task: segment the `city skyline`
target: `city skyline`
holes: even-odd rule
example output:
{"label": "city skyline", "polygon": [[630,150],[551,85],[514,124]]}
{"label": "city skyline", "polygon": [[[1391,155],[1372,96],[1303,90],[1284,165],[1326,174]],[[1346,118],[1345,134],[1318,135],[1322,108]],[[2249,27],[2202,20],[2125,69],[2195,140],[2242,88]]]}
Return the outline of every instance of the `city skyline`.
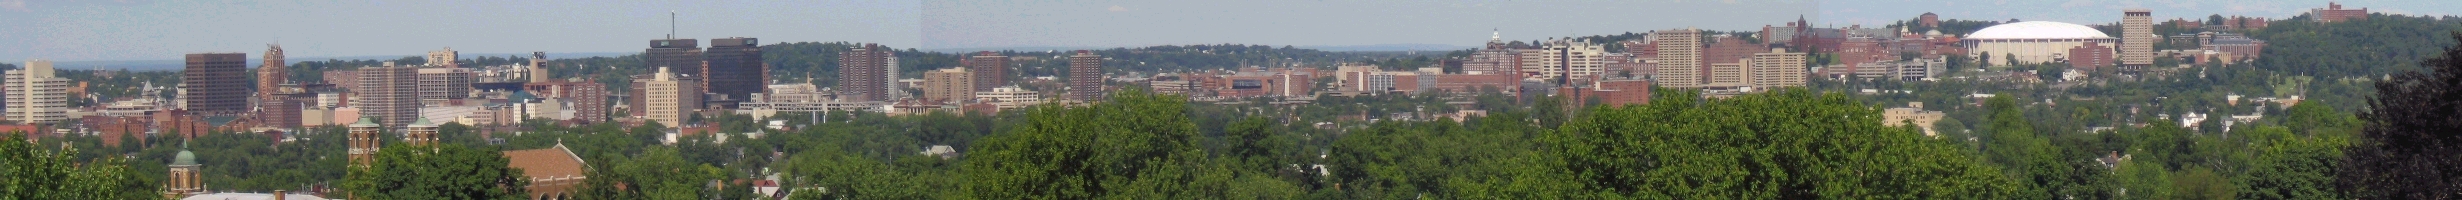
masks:
{"label": "city skyline", "polygon": [[[1027,3],[915,0],[850,0],[743,3],[652,2],[582,3],[563,1],[511,2],[450,1],[409,3],[388,1],[242,3],[223,4],[175,1],[50,1],[0,0],[0,16],[27,20],[0,21],[0,26],[30,28],[0,30],[0,35],[27,36],[0,38],[0,62],[39,59],[60,61],[177,60],[180,54],[204,52],[252,52],[266,44],[284,44],[299,58],[408,55],[448,46],[479,54],[532,52],[597,53],[638,51],[638,40],[668,38],[668,12],[674,12],[676,38],[760,37],[775,42],[840,42],[877,43],[902,49],[1099,48],[1222,43],[1307,46],[1344,46],[1410,44],[1476,47],[1490,31],[1501,31],[1507,40],[1526,41],[1555,37],[1597,35],[1692,27],[1707,30],[1746,30],[1808,17],[1816,26],[1881,25],[1931,11],[1946,19],[2054,21],[2082,24],[2116,23],[2123,8],[2152,8],[2155,19],[2196,18],[2213,14],[2289,18],[2326,3],[2297,1],[2104,1],[2098,0],[1973,2],[1937,0],[1907,0],[1884,2],[1850,2],[1830,0],[1573,2],[1415,1],[1322,2],[1275,0],[1229,3],[1190,3],[1122,1],[1073,1]],[[2462,10],[2458,3],[2431,1],[2342,1],[2344,5],[2374,9],[2391,14],[2446,15],[2436,10]],[[2081,12],[2044,12],[2042,8],[2059,8]]]}

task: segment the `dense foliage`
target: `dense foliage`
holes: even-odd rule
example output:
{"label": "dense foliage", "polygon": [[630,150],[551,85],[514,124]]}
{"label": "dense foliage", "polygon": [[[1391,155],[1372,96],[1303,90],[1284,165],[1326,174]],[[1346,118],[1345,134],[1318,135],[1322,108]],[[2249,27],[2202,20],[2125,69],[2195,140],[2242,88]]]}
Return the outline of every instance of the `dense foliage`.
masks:
{"label": "dense foliage", "polygon": [[[2462,159],[2455,156],[2462,153],[2462,146],[2451,145],[2462,141],[2462,116],[2462,59],[2462,46],[2448,48],[2439,56],[2419,63],[2428,70],[2404,73],[2376,85],[2377,90],[2383,93],[2369,102],[2370,109],[2359,116],[2368,121],[2361,145],[2348,148],[2350,155],[2336,177],[2336,185],[2357,197],[2391,199],[2447,199],[2462,198],[2462,174],[2452,173],[2462,169]],[[2462,39],[2462,33],[2452,33],[2454,39]]]}
{"label": "dense foliage", "polygon": [[513,169],[507,165],[510,161],[500,152],[490,149],[475,149],[452,144],[434,145],[397,145],[384,147],[376,154],[373,163],[366,167],[354,167],[351,175],[341,184],[347,196],[368,199],[529,199],[526,187],[531,179],[522,175],[521,169]]}
{"label": "dense foliage", "polygon": [[0,199],[148,199],[161,198],[149,190],[128,190],[123,186],[136,185],[138,181],[128,177],[129,168],[122,164],[116,159],[110,159],[87,162],[79,162],[72,159],[76,154],[74,149],[41,149],[27,140],[22,133],[7,133],[5,137],[0,137]]}

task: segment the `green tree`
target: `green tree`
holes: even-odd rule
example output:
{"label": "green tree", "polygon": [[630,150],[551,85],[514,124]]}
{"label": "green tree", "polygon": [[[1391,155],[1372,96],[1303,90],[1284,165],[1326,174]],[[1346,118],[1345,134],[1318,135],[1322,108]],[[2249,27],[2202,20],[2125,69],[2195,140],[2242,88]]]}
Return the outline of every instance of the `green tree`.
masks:
{"label": "green tree", "polygon": [[604,165],[591,168],[587,173],[589,177],[576,195],[577,199],[703,199],[714,198],[717,193],[711,188],[712,184],[724,177],[725,170],[706,165],[698,165],[685,160],[676,148],[652,147],[635,156],[607,156],[614,159],[607,160]]}
{"label": "green tree", "polygon": [[2174,185],[2173,197],[2166,199],[2177,199],[2224,200],[2236,198],[2236,191],[2231,181],[2213,171],[2203,167],[2192,167],[2181,172],[2177,176],[2173,176],[2171,181]]}
{"label": "green tree", "polygon": [[463,147],[459,145],[441,144],[416,146],[408,145],[390,145],[379,150],[372,165],[362,168],[355,168],[345,186],[349,196],[371,199],[528,199],[526,187],[530,181],[520,170],[508,167],[509,161],[501,152]]}
{"label": "green tree", "polygon": [[123,185],[135,185],[136,180],[129,176],[128,168],[119,159],[107,159],[95,160],[88,163],[78,163],[71,159],[76,153],[75,148],[52,151],[41,150],[24,138],[21,132],[0,134],[0,151],[0,199],[157,199],[161,196],[145,195],[149,193],[123,191]]}
{"label": "green tree", "polygon": [[1186,98],[1173,95],[1157,95],[1138,90],[1131,90],[1114,95],[1105,102],[1074,108],[1050,106],[1030,108],[1023,124],[1009,132],[997,134],[975,144],[963,168],[969,179],[961,187],[973,198],[1028,199],[1088,199],[1092,198],[1167,199],[1198,198],[1203,191],[1193,185],[1216,185],[1220,183],[1199,183],[1204,156],[1194,144],[1197,127],[1186,115]]}
{"label": "green tree", "polygon": [[2011,199],[2016,185],[1991,166],[1977,162],[1953,143],[1932,139],[1911,128],[1883,126],[1879,111],[1839,94],[1817,94],[1799,89],[1710,101],[1698,106],[1689,103],[1688,95],[1667,95],[1646,106],[1595,110],[1592,115],[1567,125],[1563,132],[1551,135],[1552,156],[1563,156],[1563,169],[1589,193],[1566,194],[1582,198],[1623,199],[1687,199],[1712,198],[1767,199],[1860,198],[1895,199]]}
{"label": "green tree", "polygon": [[[2462,142],[2462,124],[2462,109],[2455,104],[2462,101],[2462,59],[2462,44],[2421,63],[2430,71],[2402,73],[2375,85],[2380,94],[2369,102],[2369,110],[2359,115],[2368,122],[2359,144],[2345,149],[2349,157],[2337,172],[2336,186],[2354,198],[2369,199],[2447,199],[2462,198],[2462,178],[2462,173],[2449,173],[2462,170],[2462,161],[2453,155],[2462,155],[2462,146],[2452,145]],[[2462,39],[2462,31],[2449,34],[2453,39]]]}

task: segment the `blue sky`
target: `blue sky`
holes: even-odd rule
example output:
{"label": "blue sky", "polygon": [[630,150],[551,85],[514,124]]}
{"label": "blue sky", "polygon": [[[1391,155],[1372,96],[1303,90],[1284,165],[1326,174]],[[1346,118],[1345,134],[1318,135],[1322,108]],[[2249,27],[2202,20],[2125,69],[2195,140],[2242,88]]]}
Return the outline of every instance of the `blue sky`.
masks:
{"label": "blue sky", "polygon": [[[2161,18],[2201,18],[2210,14],[2288,17],[2325,5],[2325,1],[2115,0],[1637,0],[1608,1],[1558,0],[1256,0],[1232,1],[1068,0],[1009,1],[989,0],[604,1],[540,0],[514,1],[431,0],[269,1],[196,0],[190,1],[120,0],[0,0],[0,28],[0,54],[0,62],[36,58],[66,61],[107,60],[168,60],[192,52],[261,52],[268,43],[282,43],[293,57],[407,55],[448,47],[467,53],[574,52],[636,52],[644,48],[646,40],[665,37],[668,11],[678,12],[682,38],[757,37],[767,42],[820,41],[870,42],[904,48],[1093,47],[1231,43],[1310,46],[1393,44],[1477,45],[1499,28],[1507,40],[1536,40],[1551,37],[1608,34],[1689,27],[1724,30],[1754,29],[1806,17],[1822,25],[1877,24],[1934,11],[1946,18],[2004,20],[2011,18],[2093,24],[2117,21],[2120,8],[2150,8]],[[2445,15],[2462,7],[2454,2],[2432,0],[2354,0],[2341,3],[2388,13]]]}

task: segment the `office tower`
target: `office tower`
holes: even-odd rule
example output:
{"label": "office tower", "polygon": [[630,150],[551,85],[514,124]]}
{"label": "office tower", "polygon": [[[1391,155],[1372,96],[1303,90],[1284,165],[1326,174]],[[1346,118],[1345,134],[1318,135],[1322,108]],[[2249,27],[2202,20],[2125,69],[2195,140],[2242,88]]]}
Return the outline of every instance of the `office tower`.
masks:
{"label": "office tower", "polygon": [[278,45],[269,45],[263,56],[261,66],[257,71],[257,119],[260,125],[276,127],[298,127],[301,122],[301,114],[305,102],[293,98],[294,93],[304,93],[304,90],[296,91],[285,90],[283,84],[287,83],[288,78],[284,50]]}
{"label": "office tower", "polygon": [[454,99],[463,99],[468,97],[471,91],[471,85],[476,75],[468,69],[462,68],[417,68],[416,72],[417,84],[416,88],[417,98],[422,102],[439,102]]}
{"label": "office tower", "polygon": [[893,69],[889,62],[894,56],[890,51],[876,44],[864,44],[847,51],[840,53],[840,74],[838,88],[842,100],[849,101],[887,101],[892,100],[887,93],[894,88],[887,87],[895,80],[887,75]]}
{"label": "office tower", "polygon": [[924,74],[924,101],[942,101],[955,103],[973,99],[974,89],[976,85],[972,80],[976,77],[966,68],[951,68],[947,69],[929,71]]}
{"label": "office tower", "polygon": [[278,45],[269,45],[269,49],[265,51],[262,62],[263,62],[257,73],[258,77],[257,88],[258,95],[262,98],[269,98],[273,97],[283,83],[287,82],[285,54],[283,49]]}
{"label": "office tower", "polygon": [[1807,54],[1798,52],[1785,52],[1785,48],[1774,48],[1768,53],[1753,54],[1749,64],[1751,69],[1751,86],[1762,88],[1797,87],[1805,87],[1807,76],[1806,60]]}
{"label": "office tower", "polygon": [[1103,79],[1102,65],[1103,57],[1094,54],[1086,50],[1078,50],[1076,54],[1069,57],[1069,65],[1067,81],[1068,87],[1067,91],[1069,99],[1085,102],[1097,101],[1103,98],[1105,93],[1102,83]]}
{"label": "office tower", "polygon": [[458,52],[447,47],[441,50],[427,52],[426,59],[427,65],[438,66],[442,66],[448,68],[459,68],[458,62]]}
{"label": "office tower", "polygon": [[1702,70],[1700,70],[1701,56],[1700,32],[1696,29],[1687,28],[1657,31],[1653,35],[1658,52],[1659,63],[1656,70],[1657,76],[1656,83],[1664,87],[1677,88],[1697,87],[1701,82]]}
{"label": "office tower", "polygon": [[67,91],[69,80],[56,76],[52,63],[46,60],[30,60],[21,69],[5,71],[6,81],[0,88],[5,88],[6,119],[24,123],[52,123],[66,119],[69,108]]}
{"label": "office tower", "polygon": [[193,113],[202,113],[210,115],[228,115],[247,111],[249,107],[248,102],[250,83],[246,77],[246,61],[244,53],[199,53],[186,55],[186,66],[183,72],[182,81],[186,90],[183,97],[187,110]]}
{"label": "office tower", "polygon": [[380,125],[398,127],[415,120],[419,112],[417,68],[406,66],[401,66],[388,62],[384,66],[364,67],[358,70],[359,88],[353,88],[353,92],[357,93],[356,102],[351,105],[361,109],[362,115],[377,118],[375,122]]}
{"label": "office tower", "polygon": [[2122,21],[2122,32],[2119,60],[2121,64],[2121,70],[2132,72],[2141,71],[2153,64],[2153,44],[2157,39],[2152,27],[2153,23],[2149,10],[2143,9],[2129,9],[2124,11],[2124,17]]}
{"label": "office tower", "polygon": [[967,71],[972,73],[973,91],[990,91],[995,88],[1007,85],[1008,69],[1010,65],[1010,58],[990,51],[981,51],[966,60]]}
{"label": "office tower", "polygon": [[703,52],[699,47],[696,39],[664,39],[651,41],[651,48],[646,49],[644,55],[644,63],[651,67],[668,67],[678,69],[687,69],[679,74],[689,74],[695,77],[699,77],[699,70],[690,70],[701,68],[703,63]]}
{"label": "office tower", "polygon": [[727,99],[740,101],[748,98],[750,94],[759,93],[766,87],[768,69],[763,60],[761,48],[755,38],[721,38],[711,40],[712,46],[704,52],[707,66],[698,69],[705,81],[704,86],[708,93],[724,95]]}
{"label": "office tower", "polygon": [[673,73],[670,68],[661,67],[659,71],[646,77],[635,79],[636,88],[642,96],[642,102],[635,105],[640,105],[644,118],[653,121],[670,126],[682,126],[696,108],[702,104],[701,100],[700,81],[693,77],[683,74]]}
{"label": "office tower", "polygon": [[350,146],[348,151],[349,155],[349,160],[353,166],[362,167],[369,166],[373,161],[373,156],[381,147],[379,143],[380,137],[379,135],[382,131],[382,125],[378,124],[370,117],[360,117],[357,123],[348,124],[348,135]]}

